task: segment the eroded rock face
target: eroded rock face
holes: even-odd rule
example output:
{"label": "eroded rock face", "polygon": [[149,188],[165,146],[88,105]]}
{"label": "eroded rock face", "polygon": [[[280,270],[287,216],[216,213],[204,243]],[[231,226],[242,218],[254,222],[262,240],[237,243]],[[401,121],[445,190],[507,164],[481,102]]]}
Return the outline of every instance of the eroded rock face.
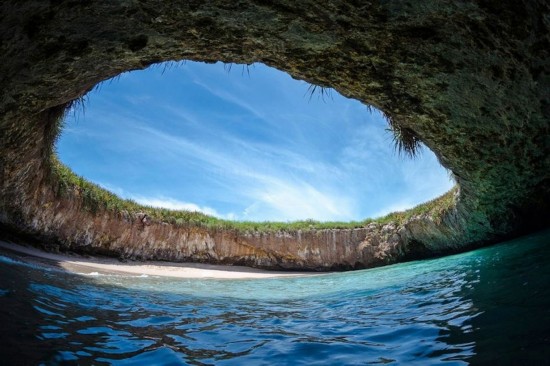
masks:
{"label": "eroded rock face", "polygon": [[[550,5],[545,1],[337,1],[197,1],[112,0],[92,2],[73,1],[3,2],[0,6],[0,192],[0,224],[73,249],[85,249],[129,257],[245,264],[273,268],[358,268],[485,243],[549,225],[550,16]],[[425,214],[401,224],[376,225],[353,230],[331,230],[259,234],[210,231],[201,228],[181,227],[145,219],[136,212],[125,216],[105,211],[93,214],[85,210],[78,194],[60,199],[50,184],[48,160],[56,134],[56,120],[70,101],[84,94],[101,81],[128,70],[144,68],[155,62],[184,59],[244,63],[261,62],[318,85],[333,87],[342,94],[384,110],[398,126],[422,140],[453,173],[460,188],[455,207],[437,221]]]}

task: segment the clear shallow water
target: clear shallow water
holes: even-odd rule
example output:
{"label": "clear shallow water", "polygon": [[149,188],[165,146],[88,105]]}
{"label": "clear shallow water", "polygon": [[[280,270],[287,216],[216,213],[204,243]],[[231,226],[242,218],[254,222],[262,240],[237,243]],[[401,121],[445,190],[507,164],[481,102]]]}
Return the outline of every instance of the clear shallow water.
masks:
{"label": "clear shallow water", "polygon": [[27,364],[204,365],[208,364],[225,365],[261,364],[290,365],[440,364],[451,365],[476,364],[550,364],[550,230],[488,248],[439,259],[407,263],[370,270],[296,278],[249,280],[194,280],[132,276],[74,275],[22,263],[0,254],[0,359],[7,364]]}

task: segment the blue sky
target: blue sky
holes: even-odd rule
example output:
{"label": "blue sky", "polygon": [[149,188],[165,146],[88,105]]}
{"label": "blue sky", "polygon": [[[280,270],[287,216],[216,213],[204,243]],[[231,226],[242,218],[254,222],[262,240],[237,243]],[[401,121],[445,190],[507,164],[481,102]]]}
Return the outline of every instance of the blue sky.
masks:
{"label": "blue sky", "polygon": [[230,71],[221,63],[213,64],[187,62],[173,67],[154,66],[146,70],[124,73],[117,79],[105,82],[88,96],[84,112],[77,110],[69,114],[64,131],[56,146],[60,158],[77,173],[125,198],[131,198],[141,203],[169,208],[194,210],[228,219],[261,221],[268,220],[286,221],[302,219],[331,220],[360,220],[412,207],[446,192],[454,184],[429,150],[424,147],[420,156],[412,160],[395,153],[386,123],[379,112],[370,113],[362,103],[345,98],[333,90],[330,97],[309,96],[307,82],[294,80],[287,74],[261,64],[251,66],[248,73],[241,65],[233,65]]}

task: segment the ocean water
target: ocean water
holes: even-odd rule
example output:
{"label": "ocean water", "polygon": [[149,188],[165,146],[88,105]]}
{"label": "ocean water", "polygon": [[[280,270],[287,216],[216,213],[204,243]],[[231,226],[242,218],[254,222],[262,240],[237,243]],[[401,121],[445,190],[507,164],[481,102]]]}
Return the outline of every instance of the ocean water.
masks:
{"label": "ocean water", "polygon": [[476,251],[437,259],[411,262],[369,270],[293,278],[251,280],[177,279],[140,276],[100,275],[96,273],[72,274],[24,262],[6,253],[0,253],[0,365],[69,365],[73,364],[156,365],[440,365],[490,364],[495,365],[550,365],[550,230]]}

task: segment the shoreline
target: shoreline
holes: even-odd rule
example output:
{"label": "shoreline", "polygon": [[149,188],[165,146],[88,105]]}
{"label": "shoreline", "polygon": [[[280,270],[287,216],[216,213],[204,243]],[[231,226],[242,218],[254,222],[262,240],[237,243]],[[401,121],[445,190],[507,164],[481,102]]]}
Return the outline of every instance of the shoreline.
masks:
{"label": "shoreline", "polygon": [[59,254],[47,252],[30,246],[0,240],[0,254],[15,255],[24,262],[43,264],[56,267],[74,274],[82,274],[88,270],[90,273],[140,275],[194,279],[258,279],[311,276],[321,275],[327,273],[301,272],[277,272],[240,266],[218,265],[195,263],[183,263],[151,261],[128,263],[121,263],[117,259],[104,257],[85,257],[74,253],[66,254]]}

